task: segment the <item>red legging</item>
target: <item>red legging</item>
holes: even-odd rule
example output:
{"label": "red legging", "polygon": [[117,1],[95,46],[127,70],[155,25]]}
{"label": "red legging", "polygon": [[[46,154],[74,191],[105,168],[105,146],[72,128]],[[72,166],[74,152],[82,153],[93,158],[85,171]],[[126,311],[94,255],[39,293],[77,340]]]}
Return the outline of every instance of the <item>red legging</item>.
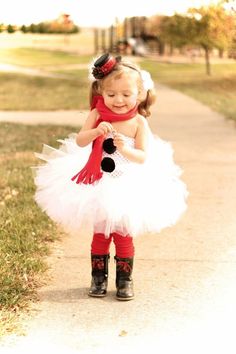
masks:
{"label": "red legging", "polygon": [[91,245],[91,253],[97,255],[104,255],[109,253],[110,243],[111,245],[112,237],[114,242],[116,251],[116,256],[120,258],[130,258],[134,256],[134,250],[133,239],[130,235],[124,236],[120,235],[122,234],[116,233],[112,233],[109,238],[105,238],[105,235],[101,233],[94,233],[93,238]]}

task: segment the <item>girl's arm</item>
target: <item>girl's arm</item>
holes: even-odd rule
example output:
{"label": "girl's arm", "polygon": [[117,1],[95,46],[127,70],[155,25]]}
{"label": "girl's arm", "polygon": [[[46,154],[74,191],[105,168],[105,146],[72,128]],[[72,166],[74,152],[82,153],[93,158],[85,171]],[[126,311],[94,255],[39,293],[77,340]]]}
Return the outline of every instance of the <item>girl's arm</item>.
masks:
{"label": "girl's arm", "polygon": [[78,134],[76,140],[77,145],[81,147],[87,146],[89,144],[99,136],[101,135],[105,135],[110,132],[114,130],[111,124],[106,122],[101,122],[96,128],[96,123],[98,115],[97,109],[93,109],[89,114],[89,115],[85,123]]}
{"label": "girl's arm", "polygon": [[139,118],[138,119],[138,125],[136,134],[135,139],[135,144],[134,148],[131,147],[126,145],[123,139],[121,134],[116,134],[114,138],[114,144],[121,153],[122,155],[128,159],[133,162],[140,163],[144,163],[146,159],[147,141],[147,122],[145,118],[141,117]]}

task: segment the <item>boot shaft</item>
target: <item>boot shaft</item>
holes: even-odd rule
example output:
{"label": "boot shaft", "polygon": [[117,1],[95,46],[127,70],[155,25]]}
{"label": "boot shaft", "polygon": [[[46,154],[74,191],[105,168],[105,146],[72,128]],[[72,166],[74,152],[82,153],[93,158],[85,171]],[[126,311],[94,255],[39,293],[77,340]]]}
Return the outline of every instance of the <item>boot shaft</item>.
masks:
{"label": "boot shaft", "polygon": [[132,277],[133,265],[133,257],[131,258],[120,258],[116,256],[115,258],[116,262],[116,286],[117,290],[116,295],[116,299],[124,301],[131,300],[134,298],[133,283]]}
{"label": "boot shaft", "polygon": [[103,275],[107,276],[108,274],[108,265],[110,256],[109,254],[103,255],[97,255],[91,254],[91,260],[92,272],[92,276],[96,276]]}
{"label": "boot shaft", "polygon": [[116,264],[116,278],[117,280],[122,278],[123,279],[128,280],[132,280],[132,275],[134,258],[133,257],[129,258],[122,258],[115,256]]}
{"label": "boot shaft", "polygon": [[106,296],[107,292],[108,278],[108,270],[109,254],[103,255],[97,255],[91,254],[92,276],[91,285],[89,290],[88,295],[94,297],[102,297]]}

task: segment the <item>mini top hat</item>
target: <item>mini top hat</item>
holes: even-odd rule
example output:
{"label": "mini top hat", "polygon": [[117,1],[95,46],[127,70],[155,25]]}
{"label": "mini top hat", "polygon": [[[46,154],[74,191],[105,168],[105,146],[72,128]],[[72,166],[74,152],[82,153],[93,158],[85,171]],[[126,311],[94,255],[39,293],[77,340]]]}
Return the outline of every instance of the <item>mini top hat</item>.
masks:
{"label": "mini top hat", "polygon": [[92,75],[93,75],[95,79],[101,79],[112,71],[112,70],[117,63],[117,58],[115,58],[108,53],[106,53],[101,56],[94,62],[94,66],[92,69]]}

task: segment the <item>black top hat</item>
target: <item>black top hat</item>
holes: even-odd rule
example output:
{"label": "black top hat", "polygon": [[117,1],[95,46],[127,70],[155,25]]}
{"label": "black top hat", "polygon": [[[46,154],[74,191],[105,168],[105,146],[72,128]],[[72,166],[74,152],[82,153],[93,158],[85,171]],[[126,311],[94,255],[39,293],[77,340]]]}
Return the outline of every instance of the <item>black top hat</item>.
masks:
{"label": "black top hat", "polygon": [[120,60],[119,59],[114,57],[108,53],[106,53],[101,56],[95,61],[94,66],[92,70],[92,75],[93,75],[95,79],[101,79],[105,76],[109,74]]}
{"label": "black top hat", "polygon": [[110,54],[108,53],[106,53],[104,54],[97,59],[94,64],[94,67],[102,67],[108,60],[110,56]]}

